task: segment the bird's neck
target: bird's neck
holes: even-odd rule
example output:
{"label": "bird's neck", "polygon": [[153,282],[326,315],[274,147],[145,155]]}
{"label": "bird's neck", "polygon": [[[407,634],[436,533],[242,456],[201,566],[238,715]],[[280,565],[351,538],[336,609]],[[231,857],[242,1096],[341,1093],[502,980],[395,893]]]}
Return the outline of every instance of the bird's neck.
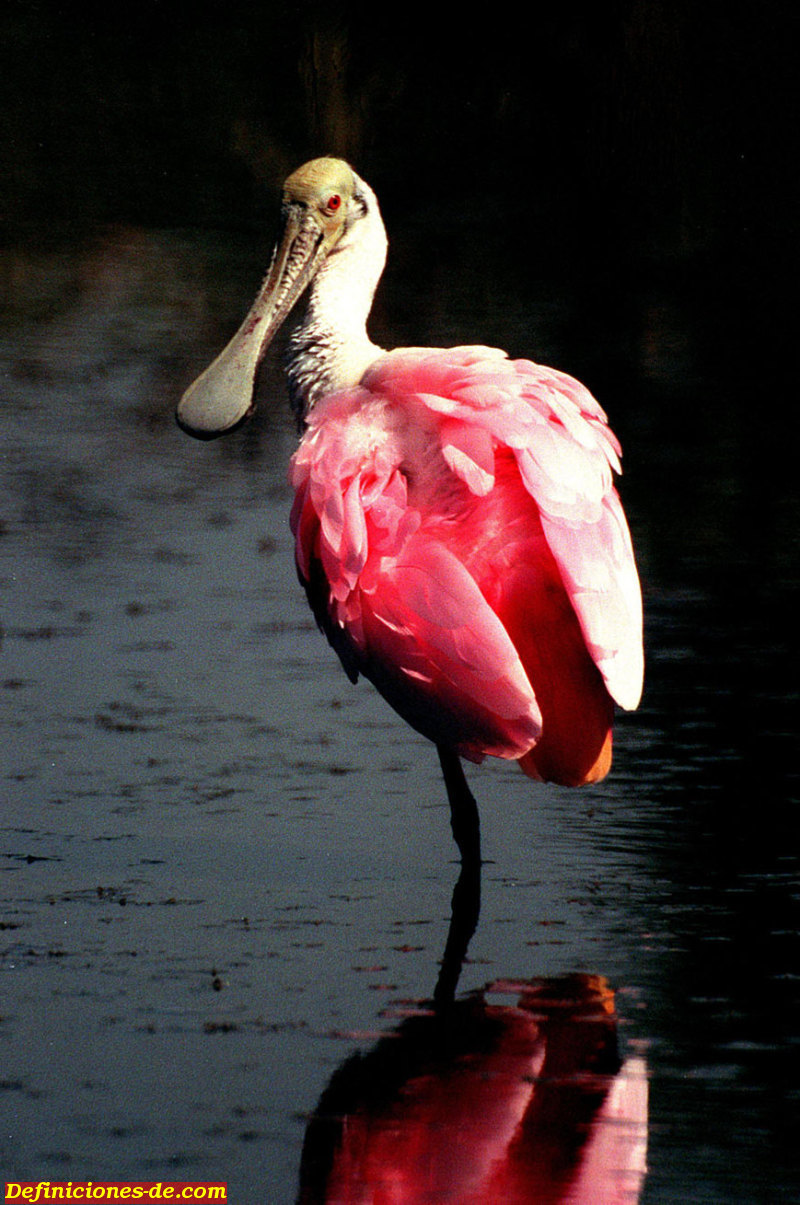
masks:
{"label": "bird's neck", "polygon": [[357,223],[358,240],[349,241],[346,234],[339,246],[321,268],[311,285],[305,316],[290,338],[287,367],[292,405],[301,420],[321,397],[328,393],[356,386],[368,367],[383,351],[368,338],[367,323],[374,294],[385,262],[387,243],[377,204],[372,196],[372,205],[366,217]]}

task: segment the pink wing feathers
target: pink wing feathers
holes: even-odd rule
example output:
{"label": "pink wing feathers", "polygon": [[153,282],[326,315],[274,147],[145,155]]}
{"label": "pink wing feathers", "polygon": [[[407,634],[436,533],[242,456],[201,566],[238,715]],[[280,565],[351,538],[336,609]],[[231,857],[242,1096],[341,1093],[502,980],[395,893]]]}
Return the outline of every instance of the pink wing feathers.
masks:
{"label": "pink wing feathers", "polygon": [[409,349],[391,353],[377,362],[364,378],[364,386],[401,404],[412,391],[443,418],[441,429],[443,453],[450,467],[476,493],[487,494],[494,485],[494,450],[504,445],[513,451],[525,486],[538,505],[547,541],[557,562],[590,651],[614,699],[625,709],[635,709],[641,694],[643,669],[641,596],[628,527],[611,475],[620,471],[620,447],[599,404],[584,386],[568,375],[527,361],[509,361],[501,350],[476,347],[440,351]]}
{"label": "pink wing feathers", "polygon": [[292,516],[299,572],[319,621],[352,677],[364,672],[405,719],[431,739],[451,745],[475,761],[486,754],[522,758],[542,736],[542,713],[529,672],[539,656],[527,650],[526,627],[542,621],[566,630],[577,616],[583,640],[564,637],[566,645],[584,644],[611,694],[624,707],[635,707],[641,688],[641,600],[627,525],[611,480],[620,450],[595,399],[574,379],[486,347],[443,349],[405,349],[385,354],[368,370],[358,388],[325,398],[312,410],[307,431],[291,464],[296,496]]}

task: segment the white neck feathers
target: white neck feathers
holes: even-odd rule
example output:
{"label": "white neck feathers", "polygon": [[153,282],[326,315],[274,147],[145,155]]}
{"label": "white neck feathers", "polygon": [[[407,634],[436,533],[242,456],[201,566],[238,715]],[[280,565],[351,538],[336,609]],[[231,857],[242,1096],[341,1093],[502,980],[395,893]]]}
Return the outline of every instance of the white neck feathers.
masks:
{"label": "white neck feathers", "polygon": [[368,186],[357,178],[361,208],[335,248],[320,268],[311,285],[305,318],[290,338],[288,374],[293,407],[303,416],[325,393],[354,386],[382,350],[369,340],[366,326],[375,290],[385,264],[387,241],[376,198]]}

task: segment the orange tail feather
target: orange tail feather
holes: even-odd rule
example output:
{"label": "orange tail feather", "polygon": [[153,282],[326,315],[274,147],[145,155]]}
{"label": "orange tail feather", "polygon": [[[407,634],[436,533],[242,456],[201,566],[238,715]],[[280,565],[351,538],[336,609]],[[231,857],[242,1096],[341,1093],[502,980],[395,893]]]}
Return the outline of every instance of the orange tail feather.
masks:
{"label": "orange tail feather", "polygon": [[561,759],[552,757],[549,750],[541,748],[542,742],[518,760],[519,767],[526,775],[536,781],[551,781],[567,786],[580,786],[600,781],[608,775],[612,762],[612,733],[610,729],[594,762],[583,773],[573,766],[569,768],[559,763]]}

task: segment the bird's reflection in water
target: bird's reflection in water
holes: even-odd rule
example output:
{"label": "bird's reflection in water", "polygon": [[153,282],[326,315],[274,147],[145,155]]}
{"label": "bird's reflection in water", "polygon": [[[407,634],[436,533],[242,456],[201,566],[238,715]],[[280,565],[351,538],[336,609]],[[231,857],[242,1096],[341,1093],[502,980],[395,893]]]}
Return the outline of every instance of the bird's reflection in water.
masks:
{"label": "bird's reflection in water", "polygon": [[[578,973],[555,979],[495,983],[456,1002],[453,995],[458,974],[445,961],[433,1005],[418,1009],[366,1054],[355,1054],[336,1071],[309,1124],[303,1150],[298,1201],[302,1205],[418,1205],[451,1202],[461,1205],[550,1205],[559,1202],[604,1205],[637,1201],[644,1181],[647,1132],[647,1083],[643,1059],[619,1059],[614,994],[602,976]],[[454,899],[454,924],[460,915],[466,931],[477,917],[475,887],[462,875]],[[448,946],[451,955],[460,947],[452,924]]]}

